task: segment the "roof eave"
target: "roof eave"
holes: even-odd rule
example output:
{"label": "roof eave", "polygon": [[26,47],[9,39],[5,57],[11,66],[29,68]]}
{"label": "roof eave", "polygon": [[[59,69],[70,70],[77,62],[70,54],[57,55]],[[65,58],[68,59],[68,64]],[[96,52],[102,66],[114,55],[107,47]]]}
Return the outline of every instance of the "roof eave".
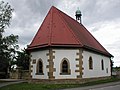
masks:
{"label": "roof eave", "polygon": [[33,46],[28,46],[27,49],[29,51],[36,49],[41,49],[47,47],[69,47],[72,48],[70,47],[76,48],[83,47],[81,45],[69,44],[55,44],[47,45],[49,44],[45,44],[41,45]]}
{"label": "roof eave", "polygon": [[104,52],[94,48],[84,45],[85,46],[71,44],[51,44],[53,45],[43,44],[45,45],[32,46],[28,46],[27,50],[30,51],[37,49],[40,49],[50,47],[64,48],[82,48],[93,51],[97,53],[99,53],[106,56],[111,57],[115,57],[108,52]]}
{"label": "roof eave", "polygon": [[106,51],[106,52],[101,51],[97,49],[84,45],[83,48],[89,50],[96,52],[109,57],[115,57],[113,55]]}

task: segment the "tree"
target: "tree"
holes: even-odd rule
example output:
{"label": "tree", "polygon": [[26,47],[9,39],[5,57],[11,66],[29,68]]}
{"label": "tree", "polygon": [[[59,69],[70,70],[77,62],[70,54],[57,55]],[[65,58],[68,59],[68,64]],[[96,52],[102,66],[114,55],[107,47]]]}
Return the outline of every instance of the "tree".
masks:
{"label": "tree", "polygon": [[111,77],[112,75],[114,62],[111,58],[110,62],[111,64]]}
{"label": "tree", "polygon": [[13,9],[11,7],[8,3],[4,3],[4,1],[1,1],[0,4],[0,72],[5,72],[7,74],[8,69],[10,66],[9,67],[10,62],[14,59],[16,51],[17,48],[18,50],[18,46],[17,44],[18,40],[18,36],[16,34],[16,36],[12,34],[9,36],[4,36],[3,33],[4,33],[6,28],[10,26],[10,23],[12,16]]}
{"label": "tree", "polygon": [[17,59],[16,64],[18,67],[22,67],[22,70],[29,70],[29,64],[30,56],[25,49],[21,51],[18,51],[17,54],[16,61]]}

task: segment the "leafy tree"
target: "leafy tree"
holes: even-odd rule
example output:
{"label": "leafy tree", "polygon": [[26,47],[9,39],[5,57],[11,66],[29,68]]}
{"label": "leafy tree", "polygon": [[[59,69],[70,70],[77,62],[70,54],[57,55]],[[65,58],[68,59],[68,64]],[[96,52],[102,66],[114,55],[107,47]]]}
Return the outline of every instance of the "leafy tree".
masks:
{"label": "leafy tree", "polygon": [[112,77],[112,73],[114,69],[113,64],[114,66],[114,61],[112,60],[110,60],[111,66],[111,75]]}
{"label": "leafy tree", "polygon": [[18,46],[17,44],[18,40],[18,36],[16,34],[16,36],[12,34],[9,36],[4,36],[3,33],[4,33],[6,28],[9,27],[12,16],[13,9],[11,7],[8,3],[4,3],[4,1],[1,1],[0,4],[0,72],[5,72],[7,74],[8,69],[10,65],[9,65],[12,60],[14,59],[16,51],[17,48],[18,50]]}
{"label": "leafy tree", "polygon": [[21,51],[18,51],[17,54],[16,61],[17,59],[16,64],[18,67],[22,67],[22,70],[28,70],[29,68],[29,62],[30,56],[25,49]]}

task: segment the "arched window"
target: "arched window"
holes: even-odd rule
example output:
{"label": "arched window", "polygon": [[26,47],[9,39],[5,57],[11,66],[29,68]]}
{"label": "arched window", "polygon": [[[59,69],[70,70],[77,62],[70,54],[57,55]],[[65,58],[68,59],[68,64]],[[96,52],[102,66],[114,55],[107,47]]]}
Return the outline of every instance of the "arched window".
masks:
{"label": "arched window", "polygon": [[101,69],[104,70],[104,63],[102,59],[101,62]]}
{"label": "arched window", "polygon": [[89,57],[89,69],[93,69],[93,62],[92,57]]}
{"label": "arched window", "polygon": [[62,73],[68,73],[68,63],[65,59],[62,63]]}
{"label": "arched window", "polygon": [[59,74],[70,74],[70,65],[68,59],[64,58],[61,63],[61,73]]}
{"label": "arched window", "polygon": [[43,74],[43,64],[41,59],[39,59],[37,63],[37,66],[36,71],[37,69],[36,74]]}

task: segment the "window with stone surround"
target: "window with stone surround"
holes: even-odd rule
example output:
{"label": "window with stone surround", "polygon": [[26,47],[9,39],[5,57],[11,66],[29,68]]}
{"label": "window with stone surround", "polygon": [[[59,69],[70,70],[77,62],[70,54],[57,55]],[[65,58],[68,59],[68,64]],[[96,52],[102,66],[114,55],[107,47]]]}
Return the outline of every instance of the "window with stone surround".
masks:
{"label": "window with stone surround", "polygon": [[43,64],[42,59],[39,59],[37,63],[36,72],[36,74],[43,75]]}
{"label": "window with stone surround", "polygon": [[60,74],[62,75],[66,75],[70,74],[70,64],[68,59],[66,58],[65,57],[62,61],[60,66],[61,72]]}
{"label": "window with stone surround", "polygon": [[91,69],[92,71],[93,67],[93,61],[91,55],[89,58],[89,69]]}

